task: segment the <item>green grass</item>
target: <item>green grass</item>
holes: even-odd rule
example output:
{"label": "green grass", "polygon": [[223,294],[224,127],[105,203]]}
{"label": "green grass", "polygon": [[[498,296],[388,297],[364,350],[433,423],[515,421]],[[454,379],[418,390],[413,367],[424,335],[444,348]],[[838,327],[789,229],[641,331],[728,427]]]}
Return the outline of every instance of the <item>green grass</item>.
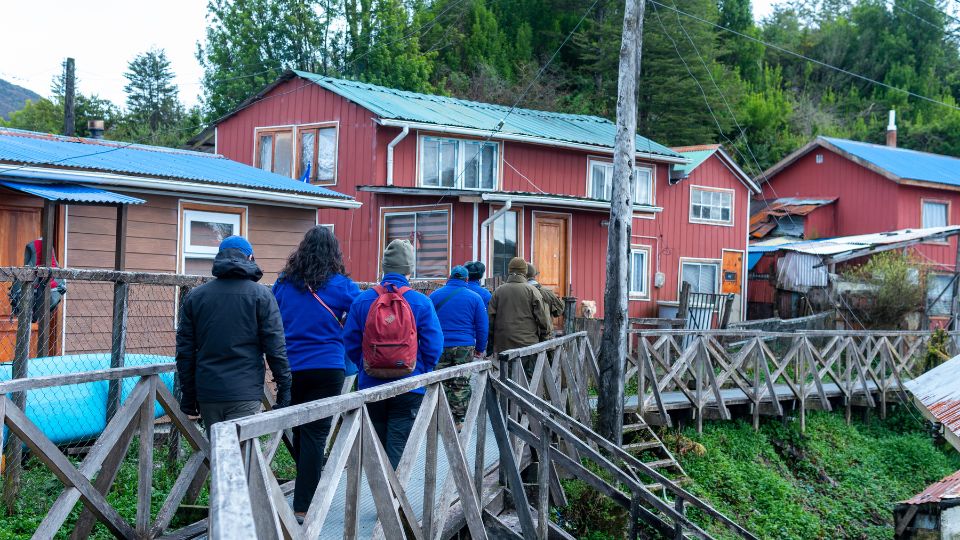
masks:
{"label": "green grass", "polygon": [[[792,540],[825,538],[844,539],[892,539],[892,509],[897,501],[908,498],[944,476],[960,469],[960,456],[951,448],[937,447],[918,420],[902,407],[897,407],[886,420],[873,417],[867,422],[855,421],[848,426],[840,413],[808,412],[806,434],[801,436],[797,421],[785,425],[773,419],[763,422],[757,433],[745,422],[709,422],[700,436],[692,429],[684,430],[678,440],[689,439],[703,445],[705,452],[677,452],[677,457],[693,482],[688,488],[761,538]],[[715,526],[708,524],[709,529],[719,538],[731,537]]]}
{"label": "green grass", "polygon": [[[0,508],[0,540],[26,539],[30,538],[56,499],[63,490],[63,486],[44,465],[34,458],[26,460],[21,491],[16,503],[16,512],[9,516]],[[126,458],[107,497],[108,502],[131,524],[135,521],[138,478],[138,440],[134,439]],[[155,518],[185,461],[181,461],[171,474],[166,467],[167,449],[158,447],[154,452],[154,473],[151,505],[152,518]],[[295,465],[288,451],[281,445],[271,466],[280,482],[295,478]],[[79,502],[55,538],[64,539],[68,537],[83,505]],[[102,524],[98,524],[90,538],[107,540],[114,538]],[[208,487],[204,487],[195,504],[205,507],[208,503]],[[168,531],[190,524],[190,520],[175,517]],[[79,464],[79,460],[71,458],[75,466]],[[182,446],[187,449],[185,441]]]}

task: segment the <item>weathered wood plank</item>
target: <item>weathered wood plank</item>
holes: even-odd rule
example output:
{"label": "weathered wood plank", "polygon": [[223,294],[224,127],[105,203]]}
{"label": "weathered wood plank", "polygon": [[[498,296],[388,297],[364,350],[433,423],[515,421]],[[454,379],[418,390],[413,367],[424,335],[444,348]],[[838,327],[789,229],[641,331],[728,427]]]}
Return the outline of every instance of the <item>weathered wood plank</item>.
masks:
{"label": "weathered wood plank", "polygon": [[304,520],[301,536],[304,540],[318,538],[324,522],[334,498],[338,484],[352,452],[360,430],[360,421],[361,413],[358,409],[342,413],[343,421],[322,473],[317,489],[313,496]]}
{"label": "weathered wood plank", "polygon": [[151,497],[153,489],[153,457],[156,391],[158,376],[148,378],[148,393],[140,408],[139,434],[138,481],[137,498],[136,529],[139,536],[144,537],[149,533],[151,522]]}
{"label": "weathered wood plank", "polygon": [[16,379],[0,382],[0,393],[9,393],[46,388],[102,381],[146,376],[175,371],[176,367],[174,363],[168,363],[100,370],[72,373],[60,375],[42,376]]}
{"label": "weathered wood plank", "polygon": [[471,535],[472,539],[485,539],[486,535],[480,513],[479,499],[469,475],[467,463],[454,423],[445,393],[441,393],[439,397],[438,410],[438,422],[441,440],[443,443],[448,465],[448,472],[452,478],[457,489]]}
{"label": "weathered wood plank", "polygon": [[395,506],[387,474],[388,463],[381,459],[381,454],[376,447],[380,444],[368,415],[364,410],[361,427],[363,448],[360,457],[377,513],[380,522],[387,537],[399,539],[405,537],[399,514]]}
{"label": "weathered wood plank", "polygon": [[228,422],[213,425],[212,431],[211,452],[210,456],[212,473],[210,499],[210,535],[214,540],[240,538],[256,538],[256,530],[244,466],[235,425]]}
{"label": "weathered wood plank", "polygon": [[157,538],[165,531],[174,517],[180,503],[183,499],[194,478],[206,459],[206,455],[201,451],[195,451],[187,460],[172,487],[158,513],[149,535],[152,538]]}

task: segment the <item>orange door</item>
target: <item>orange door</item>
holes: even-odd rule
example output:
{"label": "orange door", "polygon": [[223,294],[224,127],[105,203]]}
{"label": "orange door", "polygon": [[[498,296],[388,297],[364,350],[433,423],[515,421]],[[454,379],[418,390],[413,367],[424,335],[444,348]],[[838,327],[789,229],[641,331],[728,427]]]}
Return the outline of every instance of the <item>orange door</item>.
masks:
{"label": "orange door", "polygon": [[[0,206],[0,266],[22,266],[24,249],[27,243],[40,237],[41,223],[41,208],[34,208]],[[16,338],[16,320],[11,320],[11,307],[7,296],[11,283],[3,281],[0,285],[0,331],[0,362],[12,361],[14,354]],[[34,325],[32,336],[31,353],[35,355],[36,325]]]}
{"label": "orange door", "polygon": [[568,277],[567,272],[569,264],[568,255],[568,220],[566,216],[537,215],[534,220],[533,262],[539,271],[538,280],[542,286],[551,288],[558,296],[562,297],[568,295]]}
{"label": "orange door", "polygon": [[738,251],[723,250],[722,258],[721,294],[741,294],[743,270],[743,253]]}

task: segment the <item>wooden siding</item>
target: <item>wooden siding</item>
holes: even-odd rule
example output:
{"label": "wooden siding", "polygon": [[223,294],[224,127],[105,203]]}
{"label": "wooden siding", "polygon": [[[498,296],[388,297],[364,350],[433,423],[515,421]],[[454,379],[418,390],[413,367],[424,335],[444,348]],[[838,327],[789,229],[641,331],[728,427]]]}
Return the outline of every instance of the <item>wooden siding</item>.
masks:
{"label": "wooden siding", "polygon": [[[372,113],[318,86],[294,79],[275,88],[267,97],[219,124],[217,150],[229,158],[253,165],[254,131],[259,127],[339,121],[337,191],[356,197],[364,206],[356,210],[320,209],[317,223],[333,225],[352,278],[365,281],[376,279],[380,252],[380,208],[387,207],[452,203],[452,265],[473,259],[474,243],[481,240],[473,235],[473,202],[461,202],[459,197],[386,195],[358,191],[357,186],[386,184],[386,147],[402,130],[376,125]],[[714,156],[695,170],[693,177],[675,186],[668,186],[669,164],[644,162],[639,165],[655,166],[655,204],[664,208],[654,219],[634,219],[634,243],[651,247],[650,299],[630,301],[631,316],[656,316],[658,301],[676,301],[680,257],[720,259],[724,249],[745,250],[749,190]],[[525,143],[503,142],[501,146],[501,190],[586,196],[589,157],[607,159],[611,156]],[[568,269],[574,297],[596,300],[602,310],[607,229],[601,225],[607,213],[525,206],[522,215],[524,231],[521,240],[524,257],[531,257],[533,211],[570,214],[571,261]],[[689,223],[689,187],[690,183],[735,190],[734,227]],[[395,147],[393,185],[400,187],[416,187],[419,136],[432,134],[413,130]],[[662,289],[652,287],[657,259],[666,279]],[[477,223],[489,217],[491,204],[478,203]]]}
{"label": "wooden siding", "polygon": [[[855,235],[921,227],[921,199],[930,199],[950,202],[949,224],[960,224],[960,192],[951,190],[901,185],[824,148],[816,148],[762,185],[764,198],[791,197],[808,197],[839,198],[836,202],[808,215],[805,230],[820,237]],[[944,244],[925,244],[915,248],[924,262],[942,269],[952,270],[956,262],[956,238]],[[818,164],[815,159],[818,154],[823,156],[823,162]]]}

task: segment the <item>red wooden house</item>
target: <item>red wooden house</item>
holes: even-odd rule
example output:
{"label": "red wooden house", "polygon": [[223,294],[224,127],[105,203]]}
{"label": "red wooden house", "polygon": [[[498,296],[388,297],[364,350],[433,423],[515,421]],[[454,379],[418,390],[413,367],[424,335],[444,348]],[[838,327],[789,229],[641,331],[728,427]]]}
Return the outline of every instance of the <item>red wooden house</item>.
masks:
{"label": "red wooden house", "polygon": [[[880,145],[820,136],[785,158],[764,174],[763,197],[768,200],[792,197],[819,198],[831,202],[809,216],[818,216],[815,224],[802,225],[808,237],[846,236],[918,228],[940,227],[960,223],[960,158],[910,150],[896,147],[895,126],[888,134],[888,145]],[[956,264],[957,238],[923,244],[912,248],[929,267],[927,285],[929,294],[937,296],[950,280]],[[949,298],[934,305],[929,313],[934,316],[946,314],[949,310]]]}
{"label": "red wooden house", "polygon": [[[489,277],[505,274],[508,261],[516,255],[533,261],[541,271],[540,282],[562,294],[596,302],[601,309],[615,125],[602,118],[522,109],[409,92],[300,72],[289,72],[216,123],[216,151],[232,159],[319,184],[356,197],[364,206],[349,212],[318,211],[318,223],[330,225],[342,243],[349,270],[356,280],[376,279],[382,247],[394,238],[410,238],[418,249],[414,279],[445,279],[451,267],[474,259],[486,262]],[[720,290],[724,252],[739,292],[744,286],[737,265],[746,250],[749,189],[756,186],[718,146],[672,150],[638,135],[631,282],[631,316],[655,316],[660,302],[676,302],[681,272],[704,290]]]}

